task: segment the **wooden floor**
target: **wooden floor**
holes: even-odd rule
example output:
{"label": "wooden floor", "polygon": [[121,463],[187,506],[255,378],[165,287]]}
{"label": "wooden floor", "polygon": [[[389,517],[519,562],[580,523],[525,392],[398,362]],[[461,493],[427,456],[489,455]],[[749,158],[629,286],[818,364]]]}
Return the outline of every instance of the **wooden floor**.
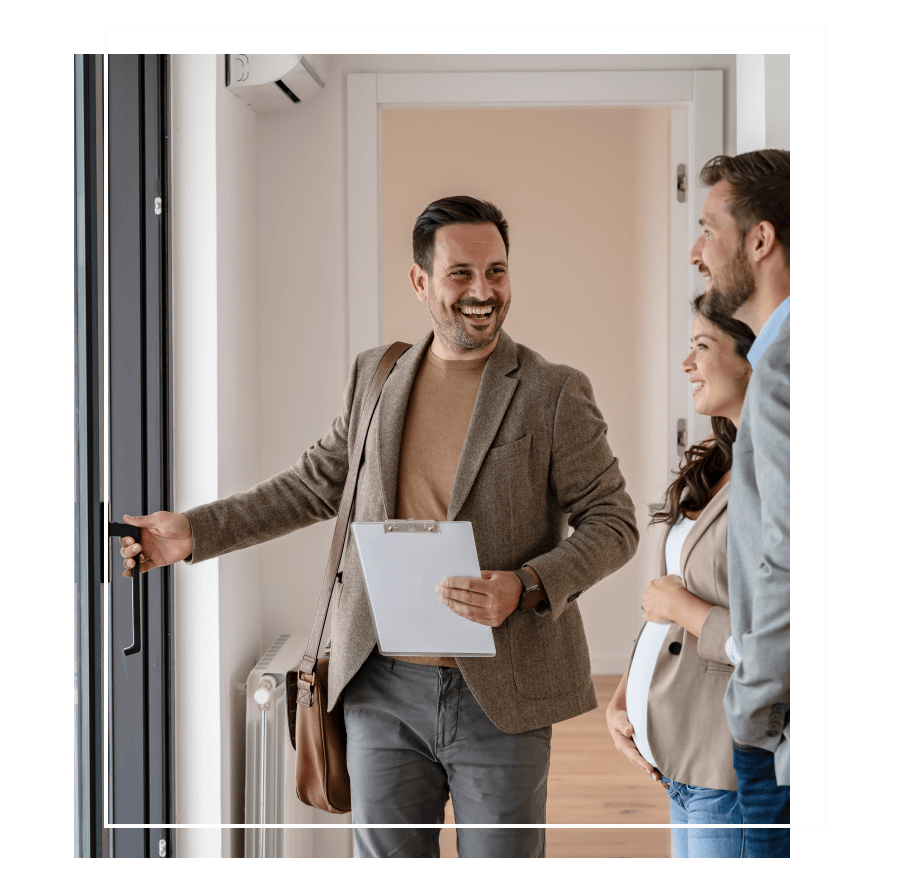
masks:
{"label": "wooden floor", "polygon": [[[621,676],[595,676],[594,681],[599,703],[598,709],[553,726],[547,809],[547,824],[667,824],[669,820],[669,802],[663,787],[621,757],[615,749],[606,726],[604,711]],[[547,857],[668,857],[670,853],[670,835],[668,829],[607,829],[547,828],[546,833]],[[441,858],[456,858],[455,828],[443,828],[440,838]],[[452,807],[448,807],[447,822],[453,824]]]}

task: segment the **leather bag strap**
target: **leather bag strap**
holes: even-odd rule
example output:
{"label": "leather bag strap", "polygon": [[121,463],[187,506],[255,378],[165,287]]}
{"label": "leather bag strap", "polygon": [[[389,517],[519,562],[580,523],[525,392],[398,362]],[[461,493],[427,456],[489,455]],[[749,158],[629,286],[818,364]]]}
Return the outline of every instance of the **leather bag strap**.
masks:
{"label": "leather bag strap", "polygon": [[320,594],[315,617],[306,650],[298,669],[300,675],[314,672],[329,605],[348,531],[350,514],[355,496],[359,470],[367,435],[376,406],[385,383],[398,358],[412,346],[403,342],[395,342],[384,354],[369,385],[365,398],[354,450],[351,459],[338,513],[323,585]]}

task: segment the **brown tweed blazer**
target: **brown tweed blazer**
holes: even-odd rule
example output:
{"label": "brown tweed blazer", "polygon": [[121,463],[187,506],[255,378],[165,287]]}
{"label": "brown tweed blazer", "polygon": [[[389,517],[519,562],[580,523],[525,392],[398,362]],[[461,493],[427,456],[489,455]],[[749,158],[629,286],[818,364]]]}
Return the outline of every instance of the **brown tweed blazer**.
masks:
{"label": "brown tweed blazer", "polygon": [[[501,331],[497,345],[486,363],[451,495],[447,519],[472,522],[480,566],[486,570],[515,570],[529,563],[540,576],[552,606],[542,613],[516,611],[494,631],[496,657],[457,659],[467,684],[490,719],[505,732],[522,732],[573,717],[596,707],[586,639],[576,599],[583,592],[625,564],[636,552],[638,537],[634,508],[606,437],[606,427],[585,374],[569,367],[551,364]],[[193,563],[286,534],[314,522],[335,517],[359,423],[364,393],[386,346],[358,355],[345,390],[343,409],[327,433],[290,468],[244,493],[188,510],[194,540]],[[366,443],[352,520],[381,521],[394,516],[399,456],[407,402],[420,361],[431,340],[431,334],[401,356],[385,386]],[[329,683],[331,706],[376,645],[357,553],[351,537],[345,553],[341,581],[332,597],[333,627]]]}

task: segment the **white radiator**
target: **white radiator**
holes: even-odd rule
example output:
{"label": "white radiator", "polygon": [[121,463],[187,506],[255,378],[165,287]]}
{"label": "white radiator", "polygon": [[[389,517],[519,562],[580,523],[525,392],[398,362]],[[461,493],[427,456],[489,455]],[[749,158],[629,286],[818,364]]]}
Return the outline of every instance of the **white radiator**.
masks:
{"label": "white radiator", "polygon": [[245,854],[246,858],[269,857],[321,857],[338,858],[353,857],[352,829],[338,827],[351,823],[351,814],[330,814],[302,804],[295,793],[295,751],[291,745],[287,722],[285,679],[287,671],[297,665],[305,649],[306,640],[301,636],[282,635],[276,640],[250,673],[247,680],[246,725],[245,823],[249,824],[329,824],[335,828],[245,828]]}

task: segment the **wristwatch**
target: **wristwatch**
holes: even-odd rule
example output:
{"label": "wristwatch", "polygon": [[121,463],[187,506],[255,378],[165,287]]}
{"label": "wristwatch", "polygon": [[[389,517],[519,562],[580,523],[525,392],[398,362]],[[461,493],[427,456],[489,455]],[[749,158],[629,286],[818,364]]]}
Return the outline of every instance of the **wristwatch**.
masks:
{"label": "wristwatch", "polygon": [[518,609],[525,611],[533,610],[540,603],[540,588],[535,580],[528,570],[523,568],[514,572],[523,584],[523,587],[519,602]]}

